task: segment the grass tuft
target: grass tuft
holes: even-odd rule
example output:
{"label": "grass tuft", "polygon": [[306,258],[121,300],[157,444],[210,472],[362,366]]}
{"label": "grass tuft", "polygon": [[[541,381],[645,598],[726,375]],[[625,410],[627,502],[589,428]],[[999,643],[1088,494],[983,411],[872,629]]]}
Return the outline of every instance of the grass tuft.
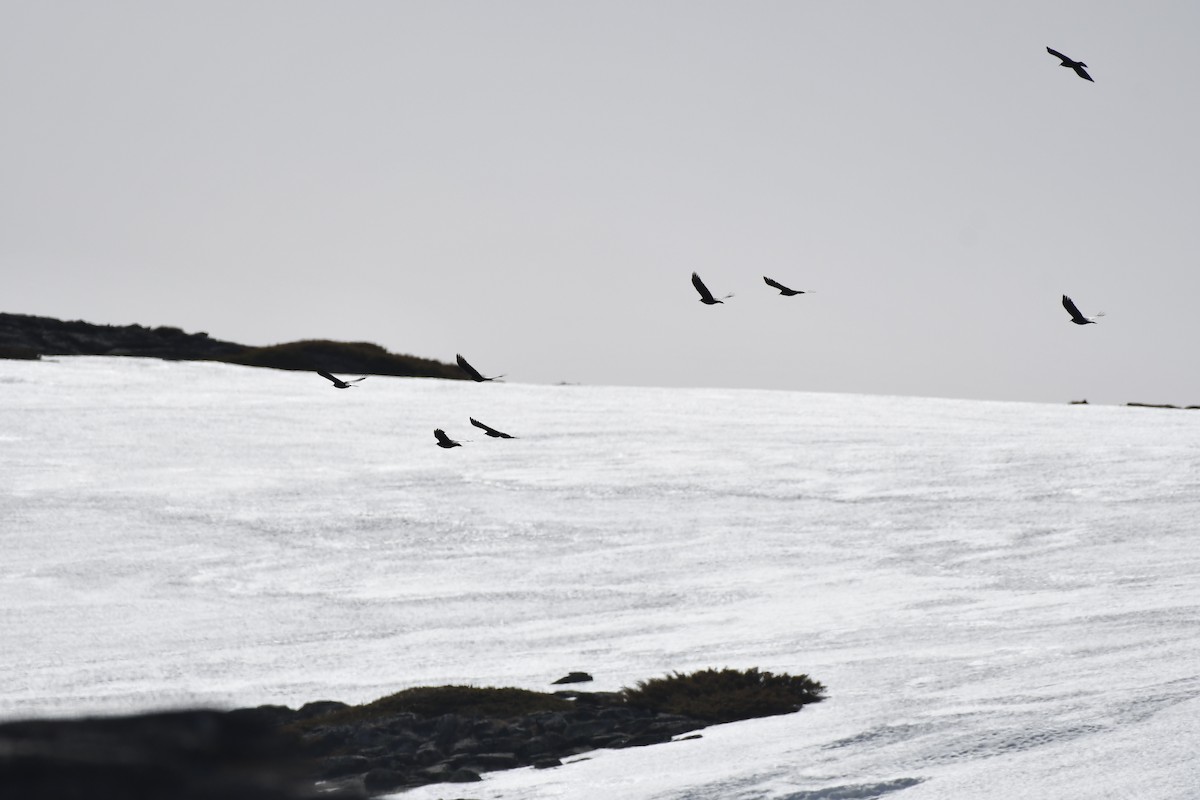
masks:
{"label": "grass tuft", "polygon": [[658,712],[676,714],[712,723],[720,723],[796,712],[804,705],[821,701],[825,691],[823,685],[804,675],[775,674],[752,668],[748,670],[709,669],[688,674],[676,673],[664,677],[639,682],[635,688],[622,690],[626,702],[634,706]]}

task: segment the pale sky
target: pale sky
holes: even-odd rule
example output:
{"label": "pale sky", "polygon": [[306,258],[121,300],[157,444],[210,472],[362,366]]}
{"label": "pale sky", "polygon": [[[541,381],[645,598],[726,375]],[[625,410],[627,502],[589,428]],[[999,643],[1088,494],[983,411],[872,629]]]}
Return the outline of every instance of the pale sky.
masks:
{"label": "pale sky", "polygon": [[[450,361],[461,351],[482,371],[522,382],[737,387],[1020,400],[1200,403],[1197,361],[1200,235],[1200,5],[1195,2],[654,2],[216,2],[0,0],[0,310],[111,324],[173,325],[252,345],[315,338],[373,341],[397,352]],[[702,306],[688,279],[695,269],[716,294],[737,293],[724,306]],[[1074,326],[1059,303],[1065,292],[1088,314],[1107,311],[1098,325]],[[1059,66],[1047,45],[1088,64],[1094,84]],[[762,284],[763,274],[813,293],[784,299]]]}

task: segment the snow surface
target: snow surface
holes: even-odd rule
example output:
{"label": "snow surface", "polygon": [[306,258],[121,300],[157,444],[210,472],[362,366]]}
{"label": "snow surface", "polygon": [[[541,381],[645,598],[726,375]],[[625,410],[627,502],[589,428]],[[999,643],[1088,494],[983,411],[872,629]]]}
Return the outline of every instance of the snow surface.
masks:
{"label": "snow surface", "polygon": [[[455,795],[522,800],[975,798],[1195,798],[1200,791],[1200,548],[1200,412],[801,393],[489,384],[375,377],[341,392],[317,376],[214,364],[86,357],[37,362],[0,361],[0,718],[337,699],[361,703],[413,685],[455,683],[549,689],[550,681],[576,668],[595,674],[600,691],[670,672],[724,666],[808,674],[828,686],[828,699],[797,714],[708,728],[699,740],[584,756],[558,769],[498,772],[467,788],[427,787],[403,794],[414,800]],[[493,441],[467,424],[469,415],[522,438]],[[465,442],[451,451],[434,446],[434,426]]]}

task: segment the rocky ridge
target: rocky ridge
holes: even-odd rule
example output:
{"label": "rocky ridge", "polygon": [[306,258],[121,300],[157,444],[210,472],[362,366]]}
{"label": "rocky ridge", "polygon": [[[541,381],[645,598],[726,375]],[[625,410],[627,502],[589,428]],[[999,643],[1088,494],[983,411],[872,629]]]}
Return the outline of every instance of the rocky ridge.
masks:
{"label": "rocky ridge", "polygon": [[467,377],[457,366],[433,360],[392,353],[373,343],[309,340],[262,347],[255,347],[211,338],[206,332],[188,333],[178,328],[166,326],[151,328],[140,325],[114,326],[0,312],[0,358],[37,359],[43,356],[74,355],[136,356],[178,360],[205,360],[290,370],[323,370],[331,372],[458,379]]}

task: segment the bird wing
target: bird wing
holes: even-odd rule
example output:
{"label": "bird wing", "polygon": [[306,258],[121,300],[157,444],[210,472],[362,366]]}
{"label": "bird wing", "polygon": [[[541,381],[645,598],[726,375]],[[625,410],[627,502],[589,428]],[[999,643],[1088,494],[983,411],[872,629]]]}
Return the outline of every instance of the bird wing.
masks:
{"label": "bird wing", "polygon": [[499,435],[500,432],[493,428],[473,418],[469,418],[472,425],[481,429],[490,434],[494,434]]}
{"label": "bird wing", "polygon": [[713,296],[695,271],[694,273],[693,271],[691,280],[693,285],[700,295],[703,300],[710,301],[714,300]]}
{"label": "bird wing", "polygon": [[317,370],[317,374],[331,381],[335,384],[341,383],[342,381],[331,374],[325,371]]}
{"label": "bird wing", "polygon": [[348,381],[351,383],[356,383],[360,382],[364,380],[370,376],[363,376],[358,378]]}
{"label": "bird wing", "polygon": [[469,418],[472,425],[473,425],[485,431],[487,435],[498,438],[511,439],[516,438],[511,435],[493,428],[473,418]]}
{"label": "bird wing", "polygon": [[763,279],[767,285],[780,290],[790,290],[786,287],[774,280],[763,275]]}
{"label": "bird wing", "polygon": [[434,435],[436,439],[439,443],[446,444],[451,444],[452,442],[442,429],[434,429]]}
{"label": "bird wing", "polygon": [[482,382],[486,380],[482,374],[477,371],[474,367],[469,364],[461,354],[456,354],[457,364],[474,380],[478,382]]}
{"label": "bird wing", "polygon": [[1070,297],[1063,295],[1062,300],[1062,304],[1071,316],[1073,320],[1084,320],[1086,319],[1081,313]]}
{"label": "bird wing", "polygon": [[1094,81],[1084,68],[1082,64],[1077,63],[1073,65],[1074,72],[1082,78],[1092,82]]}
{"label": "bird wing", "polygon": [[1064,64],[1069,63],[1073,63],[1071,59],[1059,52],[1049,47],[1046,47],[1047,52],[1056,57],[1060,58]]}

